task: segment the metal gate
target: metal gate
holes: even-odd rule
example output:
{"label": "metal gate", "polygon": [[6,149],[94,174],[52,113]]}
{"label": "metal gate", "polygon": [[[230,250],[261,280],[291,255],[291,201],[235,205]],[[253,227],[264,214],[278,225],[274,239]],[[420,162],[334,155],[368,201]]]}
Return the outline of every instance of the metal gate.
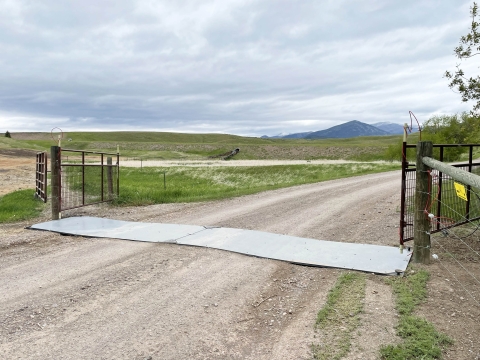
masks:
{"label": "metal gate", "polygon": [[[119,153],[115,154],[68,149],[63,149],[54,145],[51,150],[52,176],[52,215],[54,219],[59,217],[59,213],[65,210],[73,209],[89,205],[113,201],[119,194]],[[114,164],[112,159],[117,159]]]}
{"label": "metal gate", "polygon": [[[458,215],[458,219],[468,219],[468,221],[463,221],[455,219],[450,219],[442,223],[437,221],[432,227],[430,232],[435,233],[450,228],[464,224],[468,222],[480,219],[480,212],[476,209],[471,209],[470,191],[467,191],[467,201],[459,200],[454,187],[452,178],[436,170],[432,170],[431,174],[433,183],[431,192],[435,192],[435,198],[432,202],[431,210],[434,214],[436,218],[447,218],[446,215],[447,210],[441,205],[447,202],[454,206],[454,212]],[[402,178],[401,191],[400,224],[400,244],[414,239],[414,223],[416,175],[416,163],[410,164],[407,155],[408,149],[416,149],[416,145],[404,143],[402,149]],[[433,157],[443,162],[448,161],[447,154],[449,148],[453,150],[461,148],[468,148],[468,162],[456,163],[451,165],[466,171],[476,173],[480,172],[480,161],[473,161],[473,147],[480,147],[480,144],[439,144],[433,145],[434,151]],[[471,190],[468,185],[467,190]]]}
{"label": "metal gate", "polygon": [[35,196],[41,200],[46,203],[47,201],[47,165],[48,160],[47,156],[47,152],[40,152],[36,154],[36,185]]}

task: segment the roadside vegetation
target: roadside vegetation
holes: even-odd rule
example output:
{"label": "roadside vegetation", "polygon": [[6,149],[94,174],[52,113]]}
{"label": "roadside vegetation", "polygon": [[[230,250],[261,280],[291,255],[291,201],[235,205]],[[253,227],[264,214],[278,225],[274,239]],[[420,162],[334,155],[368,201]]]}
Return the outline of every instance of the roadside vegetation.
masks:
{"label": "roadside vegetation", "polygon": [[[121,184],[120,195],[115,204],[121,205],[142,205],[179,202],[189,202],[219,199],[255,193],[262,191],[286,187],[354,176],[381,172],[399,169],[398,164],[384,163],[359,163],[357,164],[299,165],[266,166],[252,167],[171,167],[167,169],[155,168],[124,168],[121,172]],[[166,182],[164,189],[164,170]]]}
{"label": "roadside vegetation", "polygon": [[312,354],[314,359],[323,360],[337,360],[343,358],[350,351],[352,335],[360,323],[359,315],[363,312],[365,293],[365,286],[366,282],[364,274],[347,272],[341,275],[334,286],[329,292],[325,306],[318,312],[315,327],[320,339],[320,344],[312,344]]}
{"label": "roadside vegetation", "polygon": [[[480,118],[465,112],[452,115],[440,115],[432,117],[422,124],[422,141],[432,141],[433,144],[476,144],[480,143]],[[468,148],[458,147],[444,148],[444,161],[450,162],[468,159]],[[399,138],[397,142],[388,146],[385,152],[385,160],[395,160],[400,161],[402,154],[402,145],[403,139]],[[408,136],[408,144],[415,144],[420,140],[419,133],[415,133]],[[416,158],[415,149],[407,149],[407,159],[414,162]],[[474,148],[473,158],[480,158],[480,148]],[[439,157],[439,148],[434,148],[433,156],[438,159]]]}
{"label": "roadside vegetation", "polygon": [[390,278],[386,281],[391,285],[396,298],[396,309],[399,315],[399,322],[396,328],[397,334],[404,340],[400,344],[381,347],[381,358],[385,360],[431,359],[441,359],[443,348],[454,342],[446,335],[437,331],[431,323],[424,319],[414,315],[415,308],[425,300],[427,296],[427,292],[426,285],[429,278],[429,273],[423,269],[417,270],[411,266],[407,271],[405,277]]}
{"label": "roadside vegetation", "polygon": [[18,190],[0,197],[0,223],[7,223],[25,220],[38,216],[44,208],[45,204],[37,199],[34,198],[35,189],[28,189],[24,190]]}

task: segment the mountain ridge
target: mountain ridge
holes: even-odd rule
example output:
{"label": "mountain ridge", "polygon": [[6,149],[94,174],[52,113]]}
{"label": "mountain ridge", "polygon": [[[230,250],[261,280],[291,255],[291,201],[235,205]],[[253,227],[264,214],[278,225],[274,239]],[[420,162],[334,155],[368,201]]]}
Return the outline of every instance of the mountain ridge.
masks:
{"label": "mountain ridge", "polygon": [[322,130],[296,133],[285,135],[281,134],[269,137],[265,135],[261,138],[273,138],[296,139],[315,139],[338,138],[349,138],[363,136],[381,136],[399,134],[403,134],[403,127],[397,124],[385,122],[376,123],[378,126],[374,124],[368,124],[355,120],[351,120],[351,121]]}

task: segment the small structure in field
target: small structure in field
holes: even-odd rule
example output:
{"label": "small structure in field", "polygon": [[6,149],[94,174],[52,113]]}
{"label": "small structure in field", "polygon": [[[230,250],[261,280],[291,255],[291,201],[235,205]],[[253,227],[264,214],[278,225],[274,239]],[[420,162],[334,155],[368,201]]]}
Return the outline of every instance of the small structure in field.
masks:
{"label": "small structure in field", "polygon": [[209,158],[222,158],[225,160],[226,160],[234,156],[239,153],[240,149],[238,148],[237,148],[233,150],[222,154],[217,155],[209,156]]}

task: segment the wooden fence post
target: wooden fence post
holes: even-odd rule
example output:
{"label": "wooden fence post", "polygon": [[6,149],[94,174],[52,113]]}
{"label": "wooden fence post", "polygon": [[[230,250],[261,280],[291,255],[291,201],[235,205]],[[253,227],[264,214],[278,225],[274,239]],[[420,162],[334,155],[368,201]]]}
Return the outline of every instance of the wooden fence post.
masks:
{"label": "wooden fence post", "polygon": [[52,219],[57,221],[60,217],[61,203],[61,195],[60,162],[60,147],[56,146],[51,146],[51,189],[52,211]]}
{"label": "wooden fence post", "polygon": [[108,195],[108,199],[112,199],[113,197],[113,185],[112,166],[112,157],[107,157],[107,179]]}
{"label": "wooden fence post", "polygon": [[428,264],[430,261],[430,222],[428,216],[424,211],[430,199],[429,189],[431,192],[431,178],[428,173],[429,167],[422,162],[422,157],[432,157],[433,142],[426,141],[422,141],[417,143],[416,172],[415,206],[414,227],[414,262],[419,263]]}

